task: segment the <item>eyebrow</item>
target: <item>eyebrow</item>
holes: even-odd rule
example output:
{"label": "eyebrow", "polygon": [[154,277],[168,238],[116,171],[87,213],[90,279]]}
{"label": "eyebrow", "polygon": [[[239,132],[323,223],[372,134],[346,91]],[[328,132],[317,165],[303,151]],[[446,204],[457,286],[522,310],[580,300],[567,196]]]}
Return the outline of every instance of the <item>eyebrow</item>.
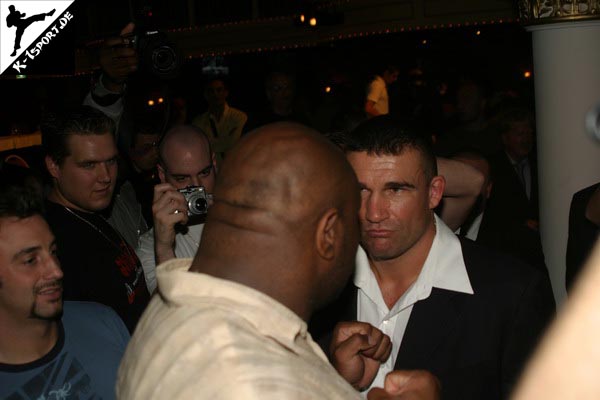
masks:
{"label": "eyebrow", "polygon": [[[212,163],[209,164],[201,169],[196,175],[202,173],[206,172],[207,170],[211,171],[214,167]],[[183,178],[192,176],[189,174],[180,174],[171,172],[167,170],[172,177]]]}
{"label": "eyebrow", "polygon": [[405,189],[415,189],[416,187],[415,185],[407,182],[398,182],[393,181],[389,182],[386,182],[384,186],[385,189],[396,189],[400,188]]}
{"label": "eyebrow", "polygon": [[31,247],[23,249],[17,253],[13,256],[13,260],[16,260],[22,257],[22,256],[31,254],[41,250],[41,246],[35,246]]}
{"label": "eyebrow", "polygon": [[99,159],[86,159],[75,162],[78,164],[97,163],[105,162],[110,161],[116,160],[118,158],[118,154],[115,154],[115,155],[107,159],[97,160]]}
{"label": "eyebrow", "polygon": [[[25,255],[29,255],[37,252],[41,250],[43,246],[34,246],[23,249],[14,255],[12,259],[14,261],[20,258]],[[56,240],[53,240],[50,245],[50,248],[53,248],[57,246]]]}

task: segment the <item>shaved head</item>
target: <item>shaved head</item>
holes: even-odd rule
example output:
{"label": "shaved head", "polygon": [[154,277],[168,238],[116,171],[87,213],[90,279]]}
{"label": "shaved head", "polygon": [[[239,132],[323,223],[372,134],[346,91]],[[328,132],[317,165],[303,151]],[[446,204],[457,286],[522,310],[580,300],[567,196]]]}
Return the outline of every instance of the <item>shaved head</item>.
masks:
{"label": "shaved head", "polygon": [[210,143],[206,135],[198,128],[192,125],[177,125],[167,131],[161,141],[159,147],[159,153],[160,159],[164,162],[165,158],[169,158],[169,154],[174,147],[177,148],[182,147],[184,148],[192,146],[197,148],[200,147],[208,154],[210,154]]}
{"label": "shaved head", "polygon": [[178,189],[182,189],[189,186],[203,186],[209,193],[213,190],[216,168],[215,158],[207,136],[197,127],[190,125],[179,125],[168,130],[159,145],[159,160],[158,171],[161,182],[168,182]]}
{"label": "shaved head", "polygon": [[[238,281],[267,293],[303,316],[338,294],[353,270],[353,262],[358,240],[357,213],[360,202],[358,185],[354,172],[339,149],[317,132],[298,124],[288,123],[276,123],[262,127],[242,139],[223,164],[214,191],[214,203],[209,212],[200,248],[191,269]],[[228,260],[217,264],[214,269],[210,267],[210,260]],[[314,300],[317,304],[301,304]]]}
{"label": "shaved head", "polygon": [[233,153],[221,172],[223,177],[217,185],[215,196],[238,207],[255,209],[267,212],[282,223],[287,222],[295,225],[317,217],[320,210],[326,207],[338,207],[342,204],[344,195],[342,188],[355,180],[353,172],[345,161],[343,153],[317,132],[301,125],[290,123],[279,123],[266,126],[249,136],[239,148]]}

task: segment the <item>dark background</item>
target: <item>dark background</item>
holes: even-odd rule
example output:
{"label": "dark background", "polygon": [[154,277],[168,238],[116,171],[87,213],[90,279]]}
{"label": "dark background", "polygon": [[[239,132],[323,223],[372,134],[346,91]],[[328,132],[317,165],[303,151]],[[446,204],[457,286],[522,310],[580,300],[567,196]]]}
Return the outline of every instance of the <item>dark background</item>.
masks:
{"label": "dark background", "polygon": [[[426,103],[439,112],[440,103],[451,102],[456,83],[460,77],[473,77],[486,85],[489,95],[501,91],[513,91],[532,103],[533,99],[533,79],[524,77],[524,71],[532,71],[531,35],[515,22],[487,26],[435,29],[340,40],[319,46],[293,50],[230,55],[218,60],[230,69],[226,78],[230,87],[229,104],[249,112],[263,107],[266,102],[263,83],[266,73],[274,69],[285,69],[296,74],[299,99],[312,114],[330,115],[337,109],[361,108],[366,84],[380,64],[390,62],[400,66],[400,79],[389,90],[393,112],[410,113],[415,103]],[[46,55],[57,67],[47,72],[55,76],[29,76],[25,79],[0,79],[0,86],[5,100],[0,112],[0,135],[7,135],[16,122],[20,132],[36,131],[41,112],[80,103],[98,74],[73,75],[73,55],[75,50],[89,47],[90,43],[115,34],[133,17],[138,19],[142,10],[152,10],[152,24],[164,30],[188,25],[190,21],[188,3],[180,1],[115,0],[93,1],[78,0],[74,4],[74,12],[85,17],[74,20],[72,35],[54,50],[45,50]],[[201,69],[210,59],[186,59],[177,79],[169,81],[169,91],[186,99],[188,104],[188,116],[192,117],[205,109],[201,85],[207,77]],[[256,16],[248,1],[196,1],[193,22],[198,25],[246,20]],[[307,1],[259,1],[260,18],[296,14],[307,5]],[[133,78],[131,87],[150,93],[156,88],[164,86],[163,81]],[[327,129],[328,121],[321,121],[319,128]],[[324,92],[326,87],[332,88],[329,93]]]}

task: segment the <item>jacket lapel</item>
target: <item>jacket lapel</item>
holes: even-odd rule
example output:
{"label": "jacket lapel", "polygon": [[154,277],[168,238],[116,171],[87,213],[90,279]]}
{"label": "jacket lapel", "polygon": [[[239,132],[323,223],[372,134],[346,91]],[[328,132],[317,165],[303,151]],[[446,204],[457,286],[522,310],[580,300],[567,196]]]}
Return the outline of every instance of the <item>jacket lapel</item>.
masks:
{"label": "jacket lapel", "polygon": [[444,339],[453,334],[462,311],[462,306],[468,295],[462,293],[433,288],[431,294],[427,299],[417,302],[414,306],[399,350],[394,369],[418,368],[427,365],[427,361],[435,352]]}

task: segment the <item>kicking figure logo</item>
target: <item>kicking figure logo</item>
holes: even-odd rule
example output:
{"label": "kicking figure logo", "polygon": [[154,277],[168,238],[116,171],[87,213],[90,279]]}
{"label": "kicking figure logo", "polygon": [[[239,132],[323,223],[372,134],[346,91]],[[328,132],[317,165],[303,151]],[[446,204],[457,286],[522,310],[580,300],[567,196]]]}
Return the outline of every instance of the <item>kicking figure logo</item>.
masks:
{"label": "kicking figure logo", "polygon": [[11,57],[15,56],[18,49],[20,49],[20,45],[21,39],[25,30],[34,22],[39,21],[43,21],[47,17],[52,16],[55,12],[55,8],[46,13],[37,14],[25,19],[24,18],[26,14],[22,13],[15,9],[15,5],[10,5],[9,10],[10,12],[6,19],[7,27],[16,27],[16,33],[14,47]]}

